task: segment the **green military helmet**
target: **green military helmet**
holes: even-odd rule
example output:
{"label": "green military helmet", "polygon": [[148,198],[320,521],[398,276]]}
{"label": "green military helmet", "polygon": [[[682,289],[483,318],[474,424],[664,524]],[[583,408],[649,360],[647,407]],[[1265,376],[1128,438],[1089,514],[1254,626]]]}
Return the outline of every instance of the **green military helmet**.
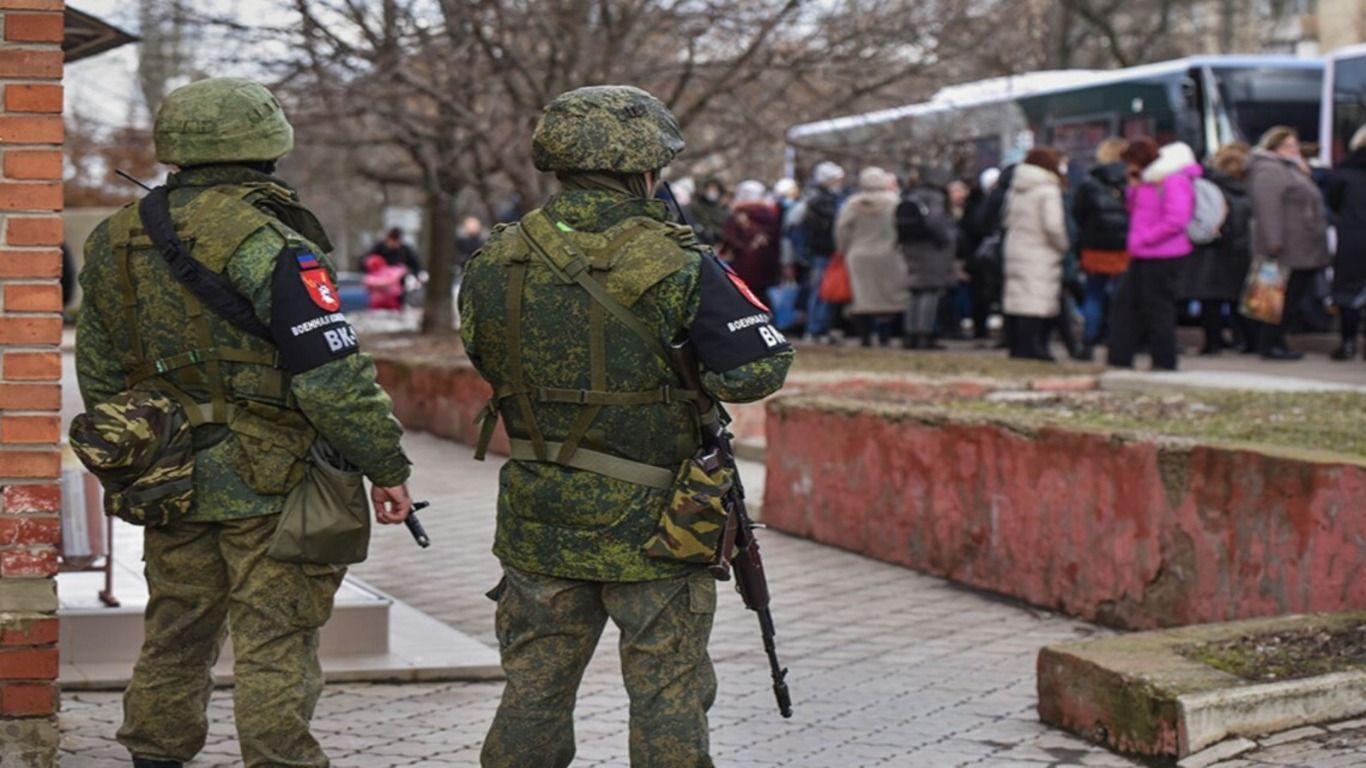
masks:
{"label": "green military helmet", "polygon": [[213,163],[275,160],[289,153],[293,147],[293,130],[279,102],[266,87],[254,81],[240,78],[212,78],[195,82],[177,89],[167,96],[156,116],[154,134],[157,160],[182,167]]}
{"label": "green military helmet", "polygon": [[589,171],[628,174],[651,172],[662,168],[684,149],[684,143],[677,120],[663,103],[646,91],[630,86],[588,86],[569,91],[557,97],[547,106],[533,135],[532,155],[535,166],[541,171]]}

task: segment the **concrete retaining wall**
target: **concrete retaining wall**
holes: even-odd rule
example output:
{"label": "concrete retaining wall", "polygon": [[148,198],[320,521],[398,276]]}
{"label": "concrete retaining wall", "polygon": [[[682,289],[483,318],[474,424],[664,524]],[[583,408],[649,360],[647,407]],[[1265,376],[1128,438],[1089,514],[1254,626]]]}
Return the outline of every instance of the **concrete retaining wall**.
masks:
{"label": "concrete retaining wall", "polygon": [[1366,468],[1361,463],[1272,455],[1254,450],[1170,444],[1062,429],[1021,430],[1006,424],[975,423],[908,409],[800,398],[775,402],[768,418],[768,442],[784,449],[769,452],[763,521],[775,528],[1096,621],[1129,628],[1147,628],[1301,612],[1339,611],[1366,607]]}

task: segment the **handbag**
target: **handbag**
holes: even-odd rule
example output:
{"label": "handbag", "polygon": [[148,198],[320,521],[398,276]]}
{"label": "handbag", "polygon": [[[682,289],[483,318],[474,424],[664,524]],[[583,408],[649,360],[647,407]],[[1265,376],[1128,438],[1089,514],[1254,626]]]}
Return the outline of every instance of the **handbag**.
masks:
{"label": "handbag", "polygon": [[843,252],[836,251],[832,256],[830,261],[822,275],[818,293],[820,300],[830,304],[843,304],[851,302],[853,297],[852,284],[847,264]]}
{"label": "handbag", "polygon": [[287,497],[268,551],[269,556],[279,561],[323,565],[346,565],[363,561],[367,556],[371,530],[369,501],[365,491],[362,473],[349,465],[327,442],[319,438],[311,447],[303,478]]}
{"label": "handbag", "polygon": [[1277,262],[1265,259],[1251,270],[1247,279],[1240,304],[1240,312],[1247,318],[1271,325],[1279,324],[1283,315],[1287,277]]}

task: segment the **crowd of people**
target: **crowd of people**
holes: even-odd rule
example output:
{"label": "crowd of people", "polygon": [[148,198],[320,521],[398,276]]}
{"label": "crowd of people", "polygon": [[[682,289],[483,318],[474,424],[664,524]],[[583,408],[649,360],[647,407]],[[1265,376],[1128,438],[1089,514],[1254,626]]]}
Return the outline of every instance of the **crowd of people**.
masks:
{"label": "crowd of people", "polygon": [[[743,180],[731,193],[717,176],[675,184],[678,201],[699,235],[761,296],[768,296],[781,329],[817,342],[855,336],[864,347],[898,342],[907,349],[943,349],[942,338],[991,338],[990,316],[1002,315],[1000,345],[1018,358],[1052,360],[1055,334],[1072,359],[1093,360],[1104,345],[1109,366],[1132,367],[1137,353],[1146,349],[1157,371],[1178,367],[1177,327],[1184,314],[1203,328],[1202,356],[1237,351],[1276,361],[1300,359],[1286,333],[1330,330],[1336,316],[1341,339],[1332,359],[1355,360],[1366,294],[1366,127],[1352,139],[1349,156],[1333,171],[1315,167],[1292,127],[1274,127],[1253,146],[1241,142],[1225,146],[1202,164],[1186,143],[1112,137],[1100,143],[1089,172],[1070,168],[1067,156],[1053,147],[1034,147],[1017,162],[967,180],[931,163],[898,175],[876,167],[863,167],[852,180],[841,166],[829,161],[815,165],[805,190],[789,178],[768,187],[758,180]],[[1267,282],[1277,298],[1273,311],[1244,297]]]}

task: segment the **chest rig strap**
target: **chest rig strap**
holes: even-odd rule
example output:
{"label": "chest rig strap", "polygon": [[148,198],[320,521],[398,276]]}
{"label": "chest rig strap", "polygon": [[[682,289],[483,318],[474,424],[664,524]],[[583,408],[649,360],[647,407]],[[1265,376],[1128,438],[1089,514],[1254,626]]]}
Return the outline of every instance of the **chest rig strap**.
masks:
{"label": "chest rig strap", "polygon": [[[200,238],[178,232],[166,188],[162,186],[144,198],[133,215],[119,215],[115,247],[118,254],[124,325],[131,344],[131,359],[125,367],[126,387],[152,379],[183,404],[193,425],[226,423],[235,415],[237,400],[253,397],[288,399],[288,382],[277,351],[216,344],[208,316],[221,317],[243,333],[272,343],[269,331],[255,318],[252,304],[220,274],[237,243],[270,220],[228,189],[209,189],[200,193],[180,212],[190,218],[224,212],[239,215],[219,217],[237,223],[224,236]],[[164,349],[153,354],[145,344],[136,311],[139,302],[131,258],[145,258],[149,247],[161,255],[182,292],[188,326],[193,335],[193,348],[164,354]],[[254,392],[247,394],[233,392],[222,366],[223,362],[264,367]],[[209,402],[200,402],[170,379],[171,372],[180,372],[180,385],[205,388]],[[201,245],[212,245],[209,263],[202,262],[190,253]],[[241,212],[258,214],[243,219]]]}
{"label": "chest rig strap", "polygon": [[[530,440],[510,439],[510,454],[513,459],[550,462],[594,472],[628,482],[655,488],[669,488],[674,473],[669,469],[582,448],[580,444],[605,406],[640,406],[696,401],[697,392],[670,385],[643,391],[628,392],[607,390],[605,330],[605,310],[648,344],[652,351],[672,369],[672,356],[654,333],[591,274],[595,269],[606,270],[607,264],[595,264],[576,244],[562,234],[544,212],[538,210],[521,219],[520,230],[532,253],[559,277],[580,285],[593,299],[589,306],[591,389],[583,390],[529,386],[525,379],[521,345],[521,311],[528,257],[518,258],[511,263],[506,300],[508,329],[510,382],[499,390],[480,415],[481,432],[475,458],[482,460],[492,435],[501,402],[513,397],[526,424]],[[532,402],[583,405],[563,442],[545,442],[532,411]]]}

